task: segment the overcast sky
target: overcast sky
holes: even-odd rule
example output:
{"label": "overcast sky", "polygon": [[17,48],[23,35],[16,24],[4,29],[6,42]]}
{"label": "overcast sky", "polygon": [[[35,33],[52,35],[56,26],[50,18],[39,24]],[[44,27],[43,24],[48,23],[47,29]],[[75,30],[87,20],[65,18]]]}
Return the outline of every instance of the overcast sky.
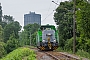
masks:
{"label": "overcast sky", "polygon": [[[1,6],[2,4],[3,15],[10,15],[14,17],[16,21],[18,21],[22,27],[24,24],[24,14],[28,14],[31,10],[31,12],[35,12],[37,14],[41,14],[41,22],[42,20],[41,24],[43,25],[46,24],[50,24],[55,25],[55,23],[53,17],[54,12],[52,11],[56,9],[58,5],[57,5],[51,2],[53,1],[51,0],[0,0]],[[62,1],[69,1],[67,0],[53,0],[54,1],[58,4]]]}

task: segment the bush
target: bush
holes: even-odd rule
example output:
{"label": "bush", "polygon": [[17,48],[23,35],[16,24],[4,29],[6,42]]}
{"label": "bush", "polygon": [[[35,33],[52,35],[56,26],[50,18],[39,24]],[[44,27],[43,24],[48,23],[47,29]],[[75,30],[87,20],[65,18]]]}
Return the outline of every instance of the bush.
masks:
{"label": "bush", "polygon": [[73,46],[73,38],[69,39],[65,42],[65,47],[64,48],[66,51],[71,50],[72,50]]}
{"label": "bush", "polygon": [[8,40],[7,42],[7,46],[6,47],[7,53],[8,53],[14,50],[19,47],[19,43],[18,40],[13,38],[12,40]]}
{"label": "bush", "polygon": [[5,47],[6,47],[5,43],[4,42],[0,42],[0,58],[4,56],[6,53]]}
{"label": "bush", "polygon": [[[34,51],[33,51],[28,48],[22,47],[23,48],[19,48],[11,52],[5,57],[0,60],[22,60],[24,56],[25,57],[28,56],[27,60],[35,60],[35,55]],[[29,59],[32,58],[34,59]]]}

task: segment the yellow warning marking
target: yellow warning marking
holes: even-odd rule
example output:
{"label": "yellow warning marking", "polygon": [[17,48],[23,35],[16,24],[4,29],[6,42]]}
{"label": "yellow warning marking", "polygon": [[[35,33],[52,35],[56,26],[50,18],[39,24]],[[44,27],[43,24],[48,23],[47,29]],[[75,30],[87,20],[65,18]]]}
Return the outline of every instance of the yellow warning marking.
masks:
{"label": "yellow warning marking", "polygon": [[45,46],[44,48],[43,46],[39,49],[44,50],[45,50]]}
{"label": "yellow warning marking", "polygon": [[48,46],[50,50],[51,48],[51,46],[50,37],[47,38],[48,42]]}
{"label": "yellow warning marking", "polygon": [[57,49],[57,47],[53,47],[53,49]]}

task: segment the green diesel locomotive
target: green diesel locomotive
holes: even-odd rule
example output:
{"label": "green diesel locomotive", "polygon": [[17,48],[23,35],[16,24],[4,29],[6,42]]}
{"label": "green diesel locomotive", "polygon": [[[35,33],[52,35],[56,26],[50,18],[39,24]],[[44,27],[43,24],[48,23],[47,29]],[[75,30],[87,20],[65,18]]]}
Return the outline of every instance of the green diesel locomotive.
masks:
{"label": "green diesel locomotive", "polygon": [[37,48],[41,50],[54,50],[58,48],[59,39],[58,38],[58,32],[55,27],[54,25],[43,25],[38,29],[36,38]]}

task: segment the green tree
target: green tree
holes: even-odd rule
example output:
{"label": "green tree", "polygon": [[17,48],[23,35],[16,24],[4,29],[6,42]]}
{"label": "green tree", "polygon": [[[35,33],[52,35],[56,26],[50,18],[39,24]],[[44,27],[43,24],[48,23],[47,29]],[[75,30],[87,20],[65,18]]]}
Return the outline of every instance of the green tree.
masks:
{"label": "green tree", "polygon": [[28,40],[30,37],[30,32],[31,34],[31,35],[37,31],[39,27],[39,25],[35,23],[36,24],[29,24],[26,26],[24,26],[24,31],[25,29],[28,33]]}
{"label": "green tree", "polygon": [[4,30],[4,27],[8,24],[5,22],[0,22],[0,24]]}
{"label": "green tree", "polygon": [[80,37],[78,41],[79,43],[79,48],[84,50],[90,52],[90,47],[89,49],[90,45],[90,17],[89,19],[90,15],[90,3],[86,2],[88,1],[81,0],[83,1],[79,0],[77,2],[77,8],[80,9],[76,11],[77,19],[76,18],[77,22],[77,31],[80,32]]}
{"label": "green tree", "polygon": [[6,53],[6,49],[5,51],[6,45],[4,42],[0,42],[0,58],[4,56]]}
{"label": "green tree", "polygon": [[16,40],[18,37],[19,39],[18,33],[21,29],[21,27],[19,23],[20,22],[14,21],[16,22],[13,22],[9,24],[6,25],[4,29],[4,42],[8,42],[6,41],[9,40],[10,34],[14,33],[15,35]]}
{"label": "green tree", "polygon": [[20,46],[19,41],[19,40],[15,38],[15,34],[13,32],[10,36],[9,40],[7,42],[7,46],[6,47],[7,53],[8,53],[14,50]]}
{"label": "green tree", "polygon": [[90,12],[89,8],[90,10],[90,4],[87,2],[81,1],[83,2],[79,2],[78,5],[79,10],[77,12],[77,16],[78,16],[80,17],[77,17],[77,21],[78,31],[80,31],[81,34],[82,32],[83,37],[90,38],[90,17],[89,19],[90,15],[89,17]]}
{"label": "green tree", "polygon": [[54,14],[54,19],[57,25],[59,25],[58,28],[59,32],[60,44],[61,47],[64,47],[65,43],[66,40],[72,38],[73,36],[73,3],[72,2],[64,1],[66,2],[61,2],[57,9],[56,8],[56,12]]}
{"label": "green tree", "polygon": [[[10,22],[14,22],[14,20],[13,16],[8,15],[10,16],[6,15],[2,16],[2,7],[0,2],[0,24],[3,28],[7,25],[6,24],[12,23]],[[2,18],[3,16],[3,20]]]}
{"label": "green tree", "polygon": [[[21,45],[30,45],[30,40],[31,38],[31,43],[32,43],[34,44],[31,44],[35,46],[36,42],[35,43],[36,33],[37,29],[38,31],[39,25],[35,23],[36,24],[29,24],[26,26],[24,26],[24,31],[21,32],[20,37],[21,38],[19,38],[21,43],[23,44]],[[31,37],[30,39],[30,35],[31,33]]]}
{"label": "green tree", "polygon": [[10,16],[6,15],[4,15],[3,17],[3,21],[7,23],[8,24],[14,22],[14,20],[13,16],[8,15]]}
{"label": "green tree", "polygon": [[19,39],[21,47],[22,46],[26,45],[30,45],[30,39],[28,37],[28,32],[26,30],[22,31],[19,35]]}
{"label": "green tree", "polygon": [[2,27],[2,29],[5,25],[5,24],[2,20],[2,7],[0,2],[0,24]]}
{"label": "green tree", "polygon": [[2,21],[2,7],[0,2],[0,24]]}
{"label": "green tree", "polygon": [[1,25],[0,26],[0,42],[4,41],[3,40],[3,29]]}
{"label": "green tree", "polygon": [[32,34],[31,39],[32,40],[31,43],[32,46],[36,46],[36,32]]}
{"label": "green tree", "polygon": [[31,32],[31,34],[32,34],[38,30],[39,26],[39,25],[35,23],[33,24],[29,24],[25,26],[24,25],[24,30],[29,31],[27,32]]}

